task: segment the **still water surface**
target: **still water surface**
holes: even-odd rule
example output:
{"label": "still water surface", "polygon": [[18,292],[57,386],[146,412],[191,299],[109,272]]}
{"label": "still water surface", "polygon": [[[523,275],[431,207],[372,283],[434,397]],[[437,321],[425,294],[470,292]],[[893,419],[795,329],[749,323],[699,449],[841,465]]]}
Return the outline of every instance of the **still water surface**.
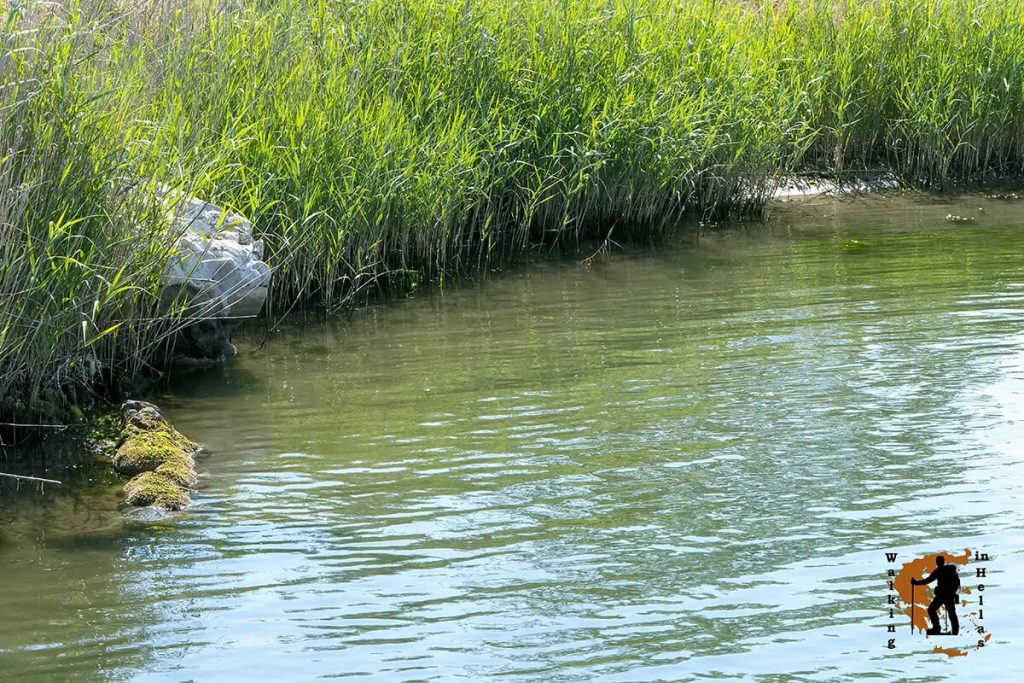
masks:
{"label": "still water surface", "polygon": [[[117,488],[98,486],[23,492],[0,508],[0,678],[7,680],[445,680],[606,681],[722,679],[801,680],[900,679],[1018,680],[1024,598],[1014,567],[1024,559],[1024,204],[967,197],[948,201],[896,198],[794,204],[777,209],[769,224],[681,234],[659,250],[627,249],[588,270],[573,262],[546,263],[354,314],[353,320],[286,328],[258,351],[253,343],[221,372],[180,382],[157,399],[181,431],[208,445],[199,493],[189,511],[154,520],[119,511]],[[915,554],[969,547],[991,553],[984,619],[994,635],[989,647],[959,659],[930,654],[931,643],[900,619],[895,650],[886,649],[886,551]],[[977,216],[973,225],[944,222],[948,212]]]}

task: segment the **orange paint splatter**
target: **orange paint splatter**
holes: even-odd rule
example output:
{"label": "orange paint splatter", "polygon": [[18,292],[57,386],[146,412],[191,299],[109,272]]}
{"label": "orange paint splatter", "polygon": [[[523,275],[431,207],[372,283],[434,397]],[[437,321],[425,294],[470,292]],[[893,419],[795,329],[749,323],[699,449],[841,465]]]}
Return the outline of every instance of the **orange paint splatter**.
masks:
{"label": "orange paint splatter", "polygon": [[967,651],[951,648],[942,648],[938,646],[935,646],[932,651],[933,653],[938,654],[944,654],[950,657],[958,657],[967,656]]}

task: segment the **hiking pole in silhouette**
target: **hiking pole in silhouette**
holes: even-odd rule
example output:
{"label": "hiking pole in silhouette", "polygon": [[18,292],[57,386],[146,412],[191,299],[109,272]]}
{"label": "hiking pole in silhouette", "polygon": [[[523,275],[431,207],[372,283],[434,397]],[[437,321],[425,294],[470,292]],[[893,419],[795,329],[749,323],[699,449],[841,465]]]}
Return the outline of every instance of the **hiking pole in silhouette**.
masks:
{"label": "hiking pole in silhouette", "polygon": [[914,629],[914,608],[915,604],[914,597],[914,587],[915,585],[912,580],[911,585],[911,606],[910,610],[911,626],[911,632],[913,635]]}

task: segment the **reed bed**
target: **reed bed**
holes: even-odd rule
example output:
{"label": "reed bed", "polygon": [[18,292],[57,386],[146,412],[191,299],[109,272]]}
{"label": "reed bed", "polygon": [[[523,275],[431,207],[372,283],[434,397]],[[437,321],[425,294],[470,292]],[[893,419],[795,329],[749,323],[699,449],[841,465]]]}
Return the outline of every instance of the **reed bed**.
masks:
{"label": "reed bed", "polygon": [[688,213],[757,210],[781,178],[798,171],[895,173],[909,183],[931,186],[1021,172],[1024,155],[1024,4],[1019,0],[913,0],[762,2],[734,0],[326,0],[7,0],[0,47],[0,415],[51,415],[82,401],[83,392],[141,370],[178,321],[156,301],[160,273],[174,246],[156,189],[167,184],[245,214],[266,241],[274,273],[272,306],[280,312],[297,303],[335,310],[366,286],[410,287],[413,283],[465,272],[547,243],[656,235]]}

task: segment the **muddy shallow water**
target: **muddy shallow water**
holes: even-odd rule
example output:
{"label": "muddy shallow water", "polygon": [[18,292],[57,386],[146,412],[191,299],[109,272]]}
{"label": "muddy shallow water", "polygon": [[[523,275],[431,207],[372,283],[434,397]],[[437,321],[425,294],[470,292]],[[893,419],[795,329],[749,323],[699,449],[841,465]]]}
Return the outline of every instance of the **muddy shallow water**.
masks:
{"label": "muddy shallow water", "polygon": [[[195,503],[187,512],[163,517],[120,511],[116,486],[26,490],[0,506],[0,676],[12,680],[304,680],[321,677],[367,680],[682,680],[706,676],[776,680],[878,678],[1016,680],[1015,655],[1024,638],[1024,591],[1008,578],[1024,552],[1024,202],[876,197],[843,202],[812,201],[780,206],[768,224],[742,225],[697,235],[687,230],[657,251],[631,247],[588,269],[572,261],[550,262],[356,313],[351,320],[285,328],[258,351],[252,339],[223,371],[180,380],[156,399],[180,430],[209,446]],[[889,650],[885,551],[899,552],[899,564],[923,553],[968,548],[988,551],[984,623],[993,636],[985,648],[955,659],[929,652],[944,640],[911,633],[904,615]],[[948,223],[946,213],[974,217],[973,223]]]}

